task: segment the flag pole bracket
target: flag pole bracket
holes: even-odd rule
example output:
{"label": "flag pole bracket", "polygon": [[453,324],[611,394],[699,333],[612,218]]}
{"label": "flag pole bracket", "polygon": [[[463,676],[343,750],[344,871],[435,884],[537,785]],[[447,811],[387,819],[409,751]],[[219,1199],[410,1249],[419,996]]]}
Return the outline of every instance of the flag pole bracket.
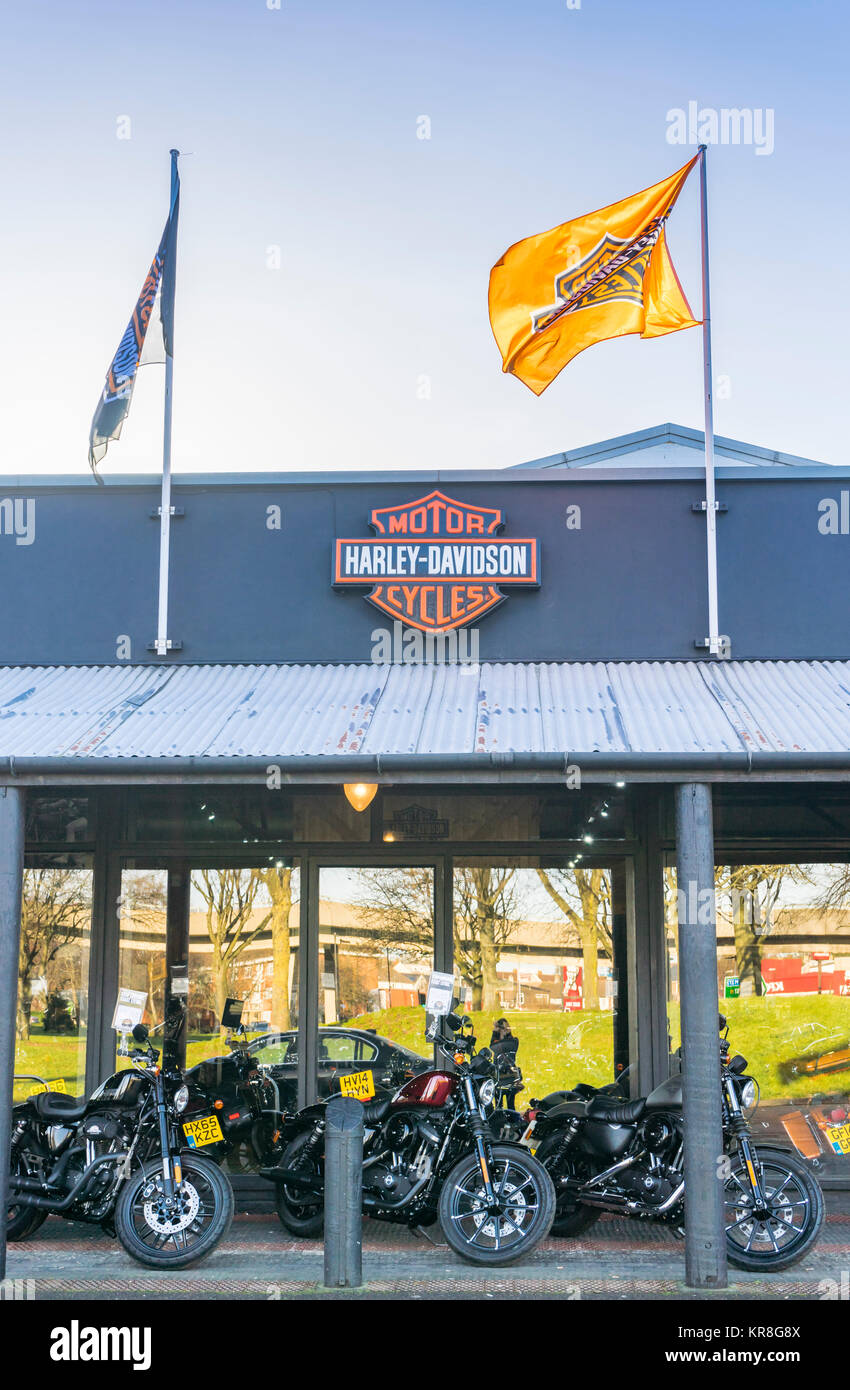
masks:
{"label": "flag pole bracket", "polygon": [[707,650],[710,655],[724,659],[731,659],[732,651],[731,638],[727,635],[719,634],[715,639],[705,638],[693,640],[695,649]]}
{"label": "flag pole bracket", "polygon": [[[182,507],[171,506],[169,509],[169,515],[172,517],[181,518],[185,516],[185,509]],[[150,510],[149,515],[151,519],[160,520],[162,515],[162,508],[158,507]]]}
{"label": "flag pole bracket", "polygon": [[147,650],[158,655],[166,655],[173,650],[175,652],[183,650],[183,644],[181,640],[166,639],[164,645],[164,650],[162,649],[163,644],[157,640],[150,641],[147,645]]}
{"label": "flag pole bracket", "polygon": [[[702,500],[704,501],[692,503],[692,511],[696,513],[706,513],[709,509],[709,504],[707,500]],[[719,513],[728,511],[728,507],[726,503],[715,500],[713,503],[713,508],[715,512]]]}

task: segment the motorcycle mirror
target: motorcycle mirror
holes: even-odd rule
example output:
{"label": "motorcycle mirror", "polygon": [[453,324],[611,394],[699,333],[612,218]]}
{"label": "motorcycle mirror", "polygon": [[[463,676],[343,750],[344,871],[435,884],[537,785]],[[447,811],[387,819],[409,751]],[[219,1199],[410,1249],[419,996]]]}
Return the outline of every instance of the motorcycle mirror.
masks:
{"label": "motorcycle mirror", "polygon": [[149,1036],[149,1030],[144,1024],[140,1023],[135,1025],[132,1031],[132,1036],[134,1041],[141,1044],[147,1041]]}
{"label": "motorcycle mirror", "polygon": [[719,1015],[719,1031],[723,1031],[727,1026],[727,1019],[721,1012]]}
{"label": "motorcycle mirror", "polygon": [[453,1032],[457,1032],[463,1027],[465,1020],[464,1018],[454,1013],[450,1013],[446,1015],[446,1022],[448,1026]]}

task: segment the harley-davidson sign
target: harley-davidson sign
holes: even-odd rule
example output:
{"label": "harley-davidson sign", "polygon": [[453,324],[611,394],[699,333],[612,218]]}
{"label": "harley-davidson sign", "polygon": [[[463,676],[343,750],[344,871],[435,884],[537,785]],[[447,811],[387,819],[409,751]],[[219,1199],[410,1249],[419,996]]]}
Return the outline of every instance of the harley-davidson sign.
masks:
{"label": "harley-davidson sign", "polygon": [[504,524],[502,511],[458,502],[437,491],[409,503],[372,510],[370,523],[377,535],[367,538],[337,538],[334,544],[332,582],[335,587],[373,585],[368,601],[405,624],[423,631],[443,631],[468,625],[501,603],[505,597],[500,586],[515,585],[538,587],[540,582],[539,542],[535,539],[498,536]]}

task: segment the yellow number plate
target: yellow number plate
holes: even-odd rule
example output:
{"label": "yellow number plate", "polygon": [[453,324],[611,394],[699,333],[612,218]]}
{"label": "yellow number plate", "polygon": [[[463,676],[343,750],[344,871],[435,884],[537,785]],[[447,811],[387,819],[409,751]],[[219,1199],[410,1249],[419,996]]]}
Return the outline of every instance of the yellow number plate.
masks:
{"label": "yellow number plate", "polygon": [[355,1098],[365,1102],[375,1096],[374,1076],[372,1070],[366,1070],[360,1072],[339,1076],[341,1095]]}
{"label": "yellow number plate", "polygon": [[211,1115],[184,1123],[182,1127],[189,1147],[195,1148],[222,1141],[223,1135],[217,1116]]}
{"label": "yellow number plate", "polygon": [[826,1130],[827,1137],[833,1148],[836,1153],[845,1154],[850,1154],[850,1124],[846,1124],[838,1127],[831,1127]]}

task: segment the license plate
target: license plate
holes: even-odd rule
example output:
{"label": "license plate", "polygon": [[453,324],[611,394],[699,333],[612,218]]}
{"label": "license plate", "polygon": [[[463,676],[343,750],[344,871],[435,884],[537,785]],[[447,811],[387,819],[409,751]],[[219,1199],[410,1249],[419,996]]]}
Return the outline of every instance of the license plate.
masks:
{"label": "license plate", "polygon": [[222,1141],[223,1135],[218,1119],[214,1114],[183,1123],[183,1129],[189,1147],[194,1148]]}
{"label": "license plate", "polygon": [[374,1074],[370,1069],[360,1072],[339,1076],[341,1095],[365,1101],[375,1096]]}
{"label": "license plate", "polygon": [[532,1121],[528,1126],[519,1141],[520,1144],[528,1148],[533,1155],[538,1145],[534,1139],[535,1121]]}
{"label": "license plate", "polygon": [[827,1128],[826,1133],[828,1139],[836,1153],[847,1155],[850,1154],[850,1124],[846,1124],[841,1126]]}

